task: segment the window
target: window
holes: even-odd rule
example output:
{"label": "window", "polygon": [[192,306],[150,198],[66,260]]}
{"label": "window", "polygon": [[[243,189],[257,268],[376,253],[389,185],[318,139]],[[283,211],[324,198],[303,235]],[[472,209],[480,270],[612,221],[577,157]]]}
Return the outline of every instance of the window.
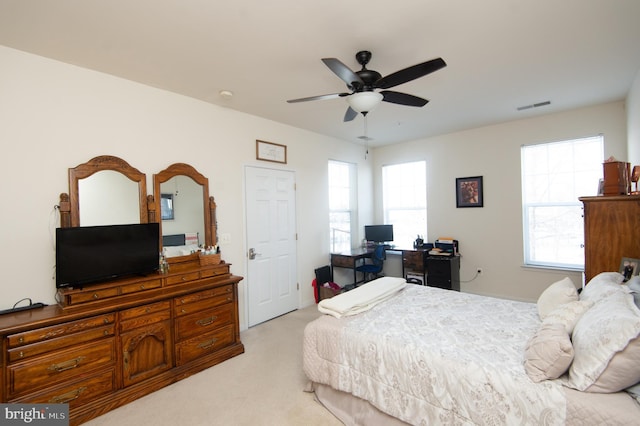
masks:
{"label": "window", "polygon": [[355,225],[354,213],[357,207],[356,196],[356,168],[355,164],[330,160],[328,164],[328,171],[330,230],[330,252],[335,253],[349,251],[353,246],[352,242],[353,228]]}
{"label": "window", "polygon": [[392,224],[394,228],[394,244],[411,247],[418,234],[426,238],[427,232],[426,171],[426,161],[421,161],[384,166],[382,170],[384,224]]}
{"label": "window", "polygon": [[602,177],[603,147],[603,136],[526,146],[521,148],[522,172],[522,194],[525,265],[543,266],[573,269],[584,269],[584,227],[582,217],[582,206],[578,197],[597,194],[599,181]]}

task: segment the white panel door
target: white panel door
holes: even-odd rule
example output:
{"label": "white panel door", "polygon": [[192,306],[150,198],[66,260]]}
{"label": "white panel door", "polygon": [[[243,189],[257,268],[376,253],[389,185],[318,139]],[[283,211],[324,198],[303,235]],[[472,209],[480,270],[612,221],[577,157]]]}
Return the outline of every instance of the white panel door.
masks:
{"label": "white panel door", "polygon": [[248,296],[248,323],[250,327],[291,311],[298,308],[296,260],[295,176],[293,172],[255,167],[246,167],[245,172],[246,215],[248,270],[246,280]]}

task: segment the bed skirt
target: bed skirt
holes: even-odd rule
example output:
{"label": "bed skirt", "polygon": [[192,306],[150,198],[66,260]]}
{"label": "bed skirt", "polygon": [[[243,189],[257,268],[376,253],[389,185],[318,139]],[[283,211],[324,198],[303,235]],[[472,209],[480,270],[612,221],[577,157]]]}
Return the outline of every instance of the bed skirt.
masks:
{"label": "bed skirt", "polygon": [[310,382],[309,386],[310,390],[315,393],[316,399],[336,417],[347,426],[407,426],[408,424],[379,410],[367,401],[347,393],[334,389],[329,386],[318,383]]}

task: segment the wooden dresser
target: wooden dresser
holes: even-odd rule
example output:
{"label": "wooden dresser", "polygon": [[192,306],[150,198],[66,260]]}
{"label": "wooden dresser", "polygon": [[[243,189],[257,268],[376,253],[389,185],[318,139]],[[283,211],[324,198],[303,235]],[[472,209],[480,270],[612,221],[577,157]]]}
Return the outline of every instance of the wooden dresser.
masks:
{"label": "wooden dresser", "polygon": [[630,195],[628,196],[615,196],[581,197],[584,208],[585,271],[585,281],[587,282],[596,275],[602,272],[619,271],[622,257],[640,259],[640,195]]}
{"label": "wooden dresser", "polygon": [[3,350],[0,360],[1,401],[12,403],[69,403],[71,425],[79,424],[244,352],[240,338],[238,312],[238,284],[243,278],[231,274],[227,263],[200,266],[197,254],[173,259],[169,273],[114,281],[78,289],[64,289],[59,292],[60,305],[9,314],[0,315],[0,334]]}

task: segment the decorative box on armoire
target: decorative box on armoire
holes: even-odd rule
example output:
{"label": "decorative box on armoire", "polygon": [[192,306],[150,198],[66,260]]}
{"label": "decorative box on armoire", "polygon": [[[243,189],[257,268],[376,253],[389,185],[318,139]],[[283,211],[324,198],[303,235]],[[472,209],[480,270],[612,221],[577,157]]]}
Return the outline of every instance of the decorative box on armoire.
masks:
{"label": "decorative box on armoire", "polygon": [[428,256],[426,260],[427,276],[427,285],[433,287],[437,287],[451,290],[460,291],[460,256]]}
{"label": "decorative box on armoire", "polygon": [[619,196],[582,197],[578,199],[583,202],[585,269],[585,283],[601,272],[619,271],[623,257],[640,259],[640,195],[623,195]]}

